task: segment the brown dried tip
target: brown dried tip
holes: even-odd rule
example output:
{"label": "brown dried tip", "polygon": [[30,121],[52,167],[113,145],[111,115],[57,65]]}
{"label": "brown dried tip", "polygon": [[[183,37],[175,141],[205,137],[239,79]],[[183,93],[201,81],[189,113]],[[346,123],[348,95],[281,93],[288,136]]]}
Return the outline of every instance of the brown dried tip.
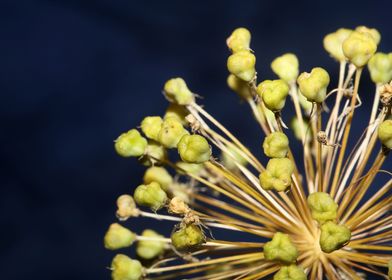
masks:
{"label": "brown dried tip", "polygon": [[176,214],[183,215],[187,214],[190,210],[189,206],[180,198],[179,197],[176,197],[172,198],[169,204],[169,212],[172,213]]}

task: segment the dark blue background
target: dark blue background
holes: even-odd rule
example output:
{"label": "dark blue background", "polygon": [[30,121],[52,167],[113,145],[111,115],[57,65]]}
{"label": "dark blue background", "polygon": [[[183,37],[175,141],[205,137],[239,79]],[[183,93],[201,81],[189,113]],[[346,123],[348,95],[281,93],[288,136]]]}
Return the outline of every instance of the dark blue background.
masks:
{"label": "dark blue background", "polygon": [[[288,51],[296,53],[300,60],[302,71],[317,66],[327,67],[335,83],[338,66],[322,49],[322,36],[341,27],[353,27],[363,24],[376,27],[383,35],[380,51],[392,50],[391,15],[391,1],[235,1],[124,1],[120,0],[4,1],[0,1],[0,140],[1,170],[0,210],[1,228],[0,251],[0,279],[108,279],[109,274],[105,267],[109,265],[113,253],[103,250],[102,237],[107,227],[114,219],[114,201],[118,195],[132,190],[140,181],[143,169],[133,160],[125,160],[115,155],[112,142],[120,132],[136,126],[145,115],[162,114],[167,104],[161,93],[163,82],[173,76],[183,76],[193,91],[205,96],[203,102],[211,112],[226,124],[261,156],[259,147],[262,137],[246,106],[238,106],[238,98],[228,90],[225,83],[227,72],[225,65],[228,53],[224,40],[235,27],[246,26],[253,32],[252,46],[257,56],[257,67],[260,79],[274,78],[268,66],[274,57]],[[367,121],[374,86],[369,83],[362,84],[361,93],[366,104],[356,116],[354,131],[359,131],[357,125]],[[131,227],[140,228],[144,226],[140,221],[131,221]]]}

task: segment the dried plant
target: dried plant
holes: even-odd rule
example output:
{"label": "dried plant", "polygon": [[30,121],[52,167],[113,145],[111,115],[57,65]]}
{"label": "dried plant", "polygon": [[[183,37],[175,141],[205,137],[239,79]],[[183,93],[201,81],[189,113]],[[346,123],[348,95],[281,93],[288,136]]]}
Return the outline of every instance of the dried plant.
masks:
{"label": "dried plant", "polygon": [[[115,149],[121,157],[136,157],[147,167],[142,184],[135,189],[133,196],[124,193],[117,200],[117,217],[121,222],[128,219],[153,218],[159,223],[173,223],[172,236],[166,237],[150,229],[138,235],[117,223],[111,225],[104,238],[106,248],[112,250],[128,247],[135,242],[137,260],[122,254],[115,255],[111,266],[112,278],[118,280],[159,279],[260,279],[274,275],[272,279],[364,279],[367,274],[392,279],[391,245],[392,235],[391,196],[392,178],[380,186],[373,183],[380,172],[392,174],[382,168],[392,147],[392,124],[391,115],[392,93],[392,54],[376,53],[380,35],[377,30],[361,26],[354,30],[340,29],[324,37],[324,47],[340,65],[338,85],[331,90],[329,72],[318,67],[299,75],[299,63],[295,54],[284,54],[273,61],[270,66],[279,79],[264,81],[257,85],[256,56],[250,48],[251,34],[246,28],[235,29],[226,42],[232,53],[228,58],[227,65],[229,71],[228,86],[249,105],[255,119],[266,136],[261,147],[270,161],[263,163],[225,127],[197,103],[197,97],[181,78],[170,79],[164,86],[165,97],[171,103],[164,116],[149,116],[142,121],[140,127],[144,137],[136,128],[121,134],[115,142]],[[361,104],[359,89],[362,72],[366,64],[375,85],[374,103],[365,130],[359,139],[350,139],[355,112]],[[289,95],[296,114],[290,125],[303,147],[303,157],[293,158],[281,113]],[[213,238],[213,232],[217,229],[228,232],[223,240]],[[231,240],[232,231],[243,232],[243,241]],[[357,143],[350,152],[348,142]],[[212,149],[220,154],[213,156]],[[370,188],[377,190],[369,194]],[[332,104],[329,111],[326,104]]]}

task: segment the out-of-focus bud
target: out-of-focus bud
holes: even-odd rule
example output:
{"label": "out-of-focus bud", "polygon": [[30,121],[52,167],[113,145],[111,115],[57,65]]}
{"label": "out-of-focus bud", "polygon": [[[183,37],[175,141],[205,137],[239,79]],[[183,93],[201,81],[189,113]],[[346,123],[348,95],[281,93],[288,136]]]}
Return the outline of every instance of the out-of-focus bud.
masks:
{"label": "out-of-focus bud", "polygon": [[139,157],[143,155],[147,146],[147,140],[143,137],[140,134],[136,129],[132,129],[125,133],[122,133],[115,141],[115,149],[118,154],[123,157]]}
{"label": "out-of-focus bud", "polygon": [[211,150],[210,146],[207,141],[203,136],[197,135],[184,135],[178,144],[178,151],[180,156],[183,161],[190,163],[201,163],[205,162],[209,160],[211,156]]}
{"label": "out-of-focus bud", "polygon": [[287,158],[274,158],[270,159],[265,170],[260,174],[259,178],[261,186],[264,190],[269,190],[273,189],[277,191],[283,191],[287,189],[291,184],[291,176],[294,171],[294,166],[291,160]]}
{"label": "out-of-focus bud", "polygon": [[170,186],[173,182],[173,178],[172,177],[166,169],[162,167],[153,166],[153,167],[148,168],[145,173],[143,179],[145,184],[148,184],[155,181],[155,182],[159,183],[161,188],[165,191],[169,191],[168,190]]}
{"label": "out-of-focus bud", "polygon": [[371,77],[372,81],[377,84],[381,84],[388,83],[392,80],[392,53],[387,54],[379,52],[380,53],[377,53],[370,59],[368,63],[368,67]]}
{"label": "out-of-focus bud", "polygon": [[251,35],[248,29],[242,27],[234,30],[231,35],[227,38],[226,43],[229,48],[232,52],[236,52],[244,50],[249,50],[250,48]]}
{"label": "out-of-focus bud", "polygon": [[174,78],[167,81],[164,86],[164,92],[169,101],[176,103],[180,105],[188,105],[194,102],[194,94],[190,91],[185,82],[182,78]]}
{"label": "out-of-focus bud", "polygon": [[227,152],[222,152],[222,162],[225,167],[230,170],[234,170],[238,168],[237,167],[236,163],[237,163],[243,166],[246,166],[248,162],[247,161],[239,152],[238,148],[228,146],[228,152],[230,152],[230,156]]}
{"label": "out-of-focus bud", "polygon": [[227,79],[227,83],[230,89],[237,93],[240,97],[246,100],[248,100],[252,98],[251,92],[250,91],[249,84],[241,79],[237,78],[235,75],[231,74],[230,74]]}
{"label": "out-of-focus bud", "polygon": [[227,66],[230,73],[235,75],[238,78],[243,80],[247,82],[249,82],[253,79],[254,79],[256,73],[255,68],[256,58],[251,52],[243,50],[235,53],[230,56],[229,57],[227,61]]}
{"label": "out-of-focus bud", "polygon": [[118,197],[117,202],[117,206],[118,208],[116,214],[119,220],[124,221],[131,217],[135,217],[139,215],[139,210],[136,206],[134,199],[129,195],[125,194]]}
{"label": "out-of-focus bud", "polygon": [[176,163],[176,167],[178,167],[177,173],[182,174],[188,174],[197,175],[203,170],[204,166],[203,164],[191,163],[186,162],[182,161],[180,161]]}
{"label": "out-of-focus bud", "polygon": [[152,140],[150,140],[145,151],[145,154],[138,160],[145,166],[151,166],[156,164],[160,164],[166,160],[167,156],[167,152],[165,148],[159,143]]}
{"label": "out-of-focus bud", "polygon": [[332,221],[336,219],[337,215],[337,211],[338,205],[332,198],[328,193],[320,192],[315,192],[308,196],[307,202],[311,210],[312,217],[320,223],[324,223],[328,221]]}
{"label": "out-of-focus bud", "polygon": [[173,232],[171,236],[172,244],[177,250],[189,250],[194,248],[204,243],[205,241],[205,236],[203,232],[199,226],[192,224],[188,224],[190,225],[184,225],[180,227],[177,231]]}
{"label": "out-of-focus bud", "polygon": [[391,119],[383,121],[379,126],[378,131],[378,137],[381,142],[386,148],[391,149],[392,149],[392,121]]}
{"label": "out-of-focus bud", "polygon": [[159,183],[153,182],[149,183],[151,184],[144,185],[140,185],[135,189],[134,196],[135,201],[138,205],[150,207],[152,211],[156,211],[163,207],[165,204],[167,200],[167,196],[160,186]]}
{"label": "out-of-focus bud", "polygon": [[343,52],[346,58],[358,68],[360,68],[366,65],[371,57],[373,56],[377,49],[377,45],[373,37],[368,33],[366,33],[355,31],[350,34],[350,35],[343,43]]}
{"label": "out-of-focus bud", "polygon": [[302,140],[301,124],[302,126],[303,124],[306,140],[309,141],[312,139],[312,132],[309,128],[309,125],[307,121],[303,120],[302,119],[302,124],[301,123],[299,119],[297,117],[293,117],[290,123],[290,128],[293,130],[295,138],[298,140]]}
{"label": "out-of-focus bud", "polygon": [[161,117],[157,116],[147,116],[149,117],[145,117],[141,123],[141,128],[146,137],[153,140],[158,141],[158,135],[163,121]]}
{"label": "out-of-focus bud", "polygon": [[281,80],[266,80],[262,82],[257,86],[257,93],[261,96],[264,103],[266,107],[270,110],[275,112],[279,111],[283,108],[285,104],[286,98],[289,92],[289,87],[285,81]]}
{"label": "out-of-focus bud", "polygon": [[189,113],[187,109],[183,106],[179,105],[175,103],[171,103],[168,107],[165,113],[164,118],[165,119],[174,117],[175,118],[180,121],[182,125],[186,125],[187,124],[186,117]]}
{"label": "out-of-focus bud", "polygon": [[188,134],[188,132],[177,118],[170,117],[170,118],[165,118],[162,124],[161,129],[158,135],[159,142],[164,146],[167,148],[176,148],[178,143],[182,137],[186,134]]}
{"label": "out-of-focus bud", "polygon": [[271,158],[283,158],[287,155],[289,147],[289,142],[288,138],[284,133],[280,132],[274,132],[270,134],[264,139],[263,146],[263,148],[265,155]]}
{"label": "out-of-focus bud", "polygon": [[281,79],[288,83],[294,82],[297,78],[299,71],[299,63],[297,58],[295,54],[289,53],[287,53],[283,55],[278,57],[271,63],[271,67],[274,73],[278,75],[280,79]]}
{"label": "out-of-focus bud", "polygon": [[346,226],[342,225],[338,225],[333,222],[329,221],[321,226],[320,243],[321,248],[325,253],[330,253],[343,247],[346,243],[350,241],[351,236],[351,232]]}
{"label": "out-of-focus bud", "polygon": [[312,102],[321,103],[325,100],[326,96],[327,86],[329,85],[330,79],[329,74],[323,68],[317,67],[312,69],[310,73],[305,72],[300,75],[297,80],[301,93],[305,96],[308,101]]}
{"label": "out-of-focus bud", "polygon": [[273,280],[306,280],[307,278],[305,273],[302,267],[294,265],[287,266],[283,266],[274,276]]}
{"label": "out-of-focus bud", "polygon": [[[136,252],[138,256],[144,259],[149,260],[153,259],[159,256],[164,252],[165,248],[165,243],[164,241],[154,240],[139,240],[137,243],[136,248]],[[150,229],[145,229],[142,233],[141,237],[160,238],[158,239],[163,238],[165,237],[161,235],[154,231]]]}
{"label": "out-of-focus bud", "polygon": [[281,233],[282,232],[278,232],[274,234],[272,241],[267,242],[264,246],[264,256],[266,260],[275,261],[279,261],[287,264],[295,262],[298,256],[298,251],[291,241],[289,235]]}
{"label": "out-of-focus bud", "polygon": [[132,232],[126,228],[117,223],[114,223],[110,225],[110,226],[104,237],[104,244],[105,248],[111,250],[115,250],[128,247],[132,245],[136,238],[136,235]]}
{"label": "out-of-focus bud", "polygon": [[344,61],[346,58],[343,52],[342,47],[343,42],[347,39],[352,32],[353,30],[349,29],[341,28],[336,31],[325,36],[323,42],[324,47],[329,54],[334,58],[339,61]]}
{"label": "out-of-focus bud", "polygon": [[111,266],[112,274],[112,279],[115,280],[141,280],[143,275],[143,268],[141,264],[138,260],[134,260],[125,255],[121,254],[118,254],[113,258]]}

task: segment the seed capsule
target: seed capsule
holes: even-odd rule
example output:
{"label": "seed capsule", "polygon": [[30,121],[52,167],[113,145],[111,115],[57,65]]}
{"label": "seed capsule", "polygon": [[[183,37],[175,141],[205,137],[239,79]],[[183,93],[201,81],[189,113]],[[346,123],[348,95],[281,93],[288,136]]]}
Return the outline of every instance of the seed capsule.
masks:
{"label": "seed capsule", "polygon": [[159,183],[155,182],[151,182],[150,184],[144,185],[140,185],[135,189],[134,196],[135,201],[138,205],[150,207],[152,211],[156,211],[163,207],[165,204],[167,200],[167,196],[160,186]]}
{"label": "seed capsule", "polygon": [[279,111],[283,108],[285,104],[286,98],[289,92],[289,87],[285,81],[281,80],[266,80],[262,82],[257,86],[257,92],[262,98],[265,105],[269,110],[274,111]]}
{"label": "seed capsule", "polygon": [[275,274],[273,279],[276,280],[306,280],[307,278],[305,273],[302,267],[298,266],[294,265],[286,266],[284,266]]}
{"label": "seed capsule", "polygon": [[164,119],[171,118],[175,118],[180,121],[182,125],[186,125],[187,124],[186,117],[189,113],[187,109],[183,106],[173,103],[171,103],[168,107],[165,113],[164,118]]}
{"label": "seed capsule", "polygon": [[294,82],[297,78],[299,71],[299,64],[298,59],[295,54],[289,53],[287,53],[283,55],[278,57],[271,63],[271,67],[274,73],[278,75],[280,79],[281,79],[288,83]]}
{"label": "seed capsule", "polygon": [[386,148],[391,149],[392,149],[392,121],[391,119],[383,121],[379,126],[378,131],[378,137],[381,142]]}
{"label": "seed capsule", "polygon": [[[159,256],[164,252],[165,248],[165,242],[157,240],[141,240],[137,242],[136,251],[137,255],[142,258],[148,260],[154,259],[155,258]],[[165,237],[161,235],[154,231],[150,229],[147,229],[142,232],[142,236],[144,237],[159,238],[163,238]]]}
{"label": "seed capsule", "polygon": [[294,171],[294,166],[291,160],[287,158],[274,158],[269,160],[265,171],[261,172],[259,178],[261,186],[264,190],[269,190],[273,189],[277,191],[283,191],[287,189],[291,184],[291,176]]}
{"label": "seed capsule", "polygon": [[152,140],[150,140],[149,142],[148,140],[148,145],[145,151],[145,154],[139,160],[139,162],[145,166],[152,166],[156,164],[161,164],[167,157],[167,152],[165,148],[159,143]]}
{"label": "seed capsule", "polygon": [[168,190],[170,186],[173,182],[173,178],[172,177],[166,169],[162,167],[161,167],[154,166],[147,169],[144,175],[143,180],[145,184],[148,184],[155,181],[155,182],[159,183],[161,188],[165,191],[169,191]]}
{"label": "seed capsule", "polygon": [[116,213],[116,216],[122,221],[124,221],[131,217],[135,217],[139,215],[139,211],[136,206],[134,199],[129,195],[125,194],[118,197],[117,201],[117,205],[118,209]]}
{"label": "seed capsule", "polygon": [[144,134],[150,139],[157,141],[159,140],[158,137],[159,132],[161,128],[161,126],[163,122],[162,118],[158,116],[149,116],[144,118],[141,124],[141,128]]}
{"label": "seed capsule", "polygon": [[387,54],[378,52],[380,53],[377,53],[370,59],[368,63],[368,67],[371,77],[372,81],[377,84],[384,84],[390,82],[392,79],[392,53]]}
{"label": "seed capsule", "polygon": [[136,239],[136,235],[132,232],[126,228],[117,223],[114,223],[110,225],[110,226],[104,237],[104,245],[106,249],[113,250],[124,248],[131,246],[135,240]]}
{"label": "seed capsule", "polygon": [[122,133],[115,141],[115,149],[118,154],[123,157],[139,157],[143,155],[147,146],[147,140],[143,137],[140,134],[136,129],[132,129],[125,133]]}
{"label": "seed capsule", "polygon": [[338,205],[332,198],[329,194],[322,192],[317,192],[310,194],[308,197],[307,202],[311,210],[312,217],[320,223],[326,223],[324,222],[335,220],[337,216],[337,211]]}
{"label": "seed capsule", "polygon": [[143,268],[141,264],[138,260],[134,260],[122,254],[117,254],[112,261],[111,267],[112,273],[112,279],[115,280],[138,280],[142,279],[143,273]]}
{"label": "seed capsule", "polygon": [[244,28],[238,28],[233,31],[231,35],[227,38],[226,43],[229,48],[232,52],[236,52],[244,50],[249,50],[250,48],[251,35],[248,29]]}
{"label": "seed capsule", "polygon": [[320,243],[321,248],[325,253],[330,253],[341,248],[350,240],[351,236],[351,232],[346,226],[342,225],[338,225],[333,222],[329,221],[321,226]]}
{"label": "seed capsule", "polygon": [[227,79],[227,83],[230,89],[237,93],[240,97],[246,100],[248,100],[253,97],[252,96],[250,91],[249,84],[241,79],[232,74],[230,74]]}
{"label": "seed capsule", "polygon": [[377,49],[377,45],[374,40],[372,36],[368,33],[359,32],[354,30],[350,35],[343,43],[343,52],[347,59],[352,63],[358,68],[360,68],[367,64],[370,58],[373,56]]}
{"label": "seed capsule", "polygon": [[345,61],[346,58],[343,52],[342,47],[343,42],[348,38],[353,31],[353,30],[349,29],[341,28],[336,31],[325,36],[323,42],[324,47],[329,54],[334,58],[339,61]]}
{"label": "seed capsule", "polygon": [[190,163],[202,163],[209,160],[211,156],[211,149],[207,141],[203,136],[197,135],[184,135],[178,144],[178,151],[180,156],[183,161]]}
{"label": "seed capsule", "polygon": [[287,153],[288,153],[289,143],[288,137],[283,133],[281,132],[274,132],[270,134],[264,139],[263,146],[264,151],[265,155],[271,158],[281,158],[286,157]]}
{"label": "seed capsule", "polygon": [[188,225],[185,225],[181,227],[177,231],[173,232],[171,236],[172,244],[177,250],[187,250],[192,249],[204,243],[205,241],[205,236],[203,232],[200,228],[199,226],[192,224]]}
{"label": "seed capsule", "polygon": [[373,28],[369,28],[365,26],[358,26],[355,30],[355,31],[363,33],[367,33],[371,35],[376,45],[378,45],[380,43],[381,39],[381,35],[377,29]]}
{"label": "seed capsule", "polygon": [[296,247],[292,243],[289,237],[289,235],[278,232],[274,234],[274,235],[272,240],[264,245],[264,256],[266,260],[274,261],[278,261],[289,264],[295,262],[298,256],[298,251]]}
{"label": "seed capsule", "polygon": [[170,117],[165,119],[164,120],[162,124],[161,129],[158,135],[159,142],[164,146],[167,148],[176,148],[178,143],[182,137],[183,136],[187,134],[188,134],[188,132],[177,118]]}
{"label": "seed capsule", "polygon": [[188,105],[194,102],[194,94],[190,91],[185,82],[182,78],[174,78],[167,81],[164,86],[164,92],[169,101],[176,103],[180,105]]}
{"label": "seed capsule", "polygon": [[256,73],[255,68],[256,58],[251,52],[244,50],[243,51],[239,51],[235,53],[230,56],[229,57],[227,61],[227,65],[229,72],[233,74],[238,78],[247,82],[249,82],[254,78]]}
{"label": "seed capsule", "polygon": [[305,72],[300,75],[297,80],[301,93],[305,96],[308,101],[312,102],[321,103],[325,100],[326,96],[327,87],[330,81],[329,75],[323,68],[317,67],[312,69],[310,73]]}

